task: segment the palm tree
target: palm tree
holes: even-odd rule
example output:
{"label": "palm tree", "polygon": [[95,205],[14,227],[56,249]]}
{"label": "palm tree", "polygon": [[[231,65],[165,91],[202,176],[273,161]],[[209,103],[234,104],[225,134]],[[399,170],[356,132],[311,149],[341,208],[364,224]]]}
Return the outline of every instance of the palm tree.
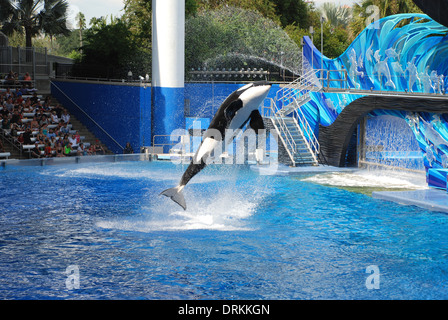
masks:
{"label": "palm tree", "polygon": [[414,4],[412,0],[363,0],[355,4],[353,8],[353,19],[351,24],[351,28],[353,32],[354,36],[356,36],[366,28],[366,22],[369,17],[368,11],[367,9],[371,6],[376,6],[379,10],[379,18],[382,18],[391,15],[402,13],[421,13],[421,10]]}
{"label": "palm tree", "polygon": [[50,36],[51,46],[53,48],[53,35],[63,35],[67,36],[70,34],[70,30],[67,27],[67,18],[68,4],[66,1],[54,0],[44,0],[44,6],[43,11],[41,17],[40,23],[42,27],[42,31],[46,34]]}
{"label": "palm tree", "polygon": [[86,20],[85,15],[81,12],[79,12],[76,17],[77,21],[77,25],[79,28],[80,46],[80,51],[82,55],[83,39],[83,30],[85,29],[86,25]]}
{"label": "palm tree", "polygon": [[351,13],[351,9],[347,6],[339,6],[333,3],[327,2],[322,5],[323,6],[319,9],[328,22],[334,27],[347,27],[352,17]]}
{"label": "palm tree", "polygon": [[21,33],[25,32],[26,47],[32,47],[32,38],[43,32],[51,37],[60,34],[68,34],[69,31],[66,25],[68,4],[66,0],[0,0],[0,23],[2,27],[1,31],[10,36],[15,31]]}

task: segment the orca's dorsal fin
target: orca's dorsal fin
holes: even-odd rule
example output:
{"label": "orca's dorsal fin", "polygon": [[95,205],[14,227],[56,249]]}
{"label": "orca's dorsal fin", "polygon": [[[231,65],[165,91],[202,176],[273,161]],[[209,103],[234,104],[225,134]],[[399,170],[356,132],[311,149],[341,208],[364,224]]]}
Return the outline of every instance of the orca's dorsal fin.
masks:
{"label": "orca's dorsal fin", "polygon": [[237,111],[243,107],[243,103],[242,100],[238,99],[237,100],[232,102],[230,105],[225,108],[224,113],[225,116],[228,121],[231,121],[235,115]]}
{"label": "orca's dorsal fin", "polygon": [[257,135],[259,132],[259,130],[261,130],[265,129],[263,119],[259,111],[257,110],[253,110],[250,116],[250,124],[249,124],[252,129],[256,131]]}

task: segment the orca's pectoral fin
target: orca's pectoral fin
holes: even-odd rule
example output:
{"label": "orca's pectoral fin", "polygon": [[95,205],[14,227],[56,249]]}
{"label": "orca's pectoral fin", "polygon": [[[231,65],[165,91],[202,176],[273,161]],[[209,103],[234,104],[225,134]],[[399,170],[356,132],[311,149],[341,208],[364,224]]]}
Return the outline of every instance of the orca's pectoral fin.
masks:
{"label": "orca's pectoral fin", "polygon": [[250,122],[249,124],[252,129],[256,131],[257,135],[259,132],[259,130],[261,130],[265,129],[263,119],[259,111],[257,110],[255,110],[251,113],[250,118]]}
{"label": "orca's pectoral fin", "polygon": [[182,190],[183,189],[179,186],[174,188],[168,189],[162,192],[160,195],[163,195],[170,198],[175,202],[181,206],[185,211],[186,209],[186,204],[185,199]]}
{"label": "orca's pectoral fin", "polygon": [[243,104],[241,100],[239,99],[235,101],[233,101],[229,106],[228,105],[224,111],[224,114],[225,116],[228,121],[231,121],[235,115],[238,110],[242,108]]}

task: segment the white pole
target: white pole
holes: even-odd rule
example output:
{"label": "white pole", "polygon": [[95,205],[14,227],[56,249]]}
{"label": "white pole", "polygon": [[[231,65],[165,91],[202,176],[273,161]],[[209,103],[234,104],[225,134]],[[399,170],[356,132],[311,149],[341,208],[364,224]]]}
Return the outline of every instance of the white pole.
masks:
{"label": "white pole", "polygon": [[152,0],[153,18],[153,26],[152,43],[153,49],[152,66],[153,70],[152,81],[152,85],[156,87],[184,88],[185,43],[185,0]]}
{"label": "white pole", "polygon": [[175,130],[185,127],[184,91],[185,61],[185,0],[152,0],[153,19],[152,46],[153,53],[152,60],[152,90],[151,121],[152,125],[151,129],[153,137],[159,135],[169,135]]}

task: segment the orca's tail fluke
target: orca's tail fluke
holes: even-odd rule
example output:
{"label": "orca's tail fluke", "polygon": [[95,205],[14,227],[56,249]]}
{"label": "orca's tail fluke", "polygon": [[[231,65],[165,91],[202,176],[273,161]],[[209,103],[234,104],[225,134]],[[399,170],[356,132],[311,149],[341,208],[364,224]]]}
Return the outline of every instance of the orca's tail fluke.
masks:
{"label": "orca's tail fluke", "polygon": [[163,195],[170,198],[175,202],[181,206],[185,211],[186,209],[186,204],[184,196],[182,190],[183,190],[183,186],[178,186],[164,191],[159,195]]}

